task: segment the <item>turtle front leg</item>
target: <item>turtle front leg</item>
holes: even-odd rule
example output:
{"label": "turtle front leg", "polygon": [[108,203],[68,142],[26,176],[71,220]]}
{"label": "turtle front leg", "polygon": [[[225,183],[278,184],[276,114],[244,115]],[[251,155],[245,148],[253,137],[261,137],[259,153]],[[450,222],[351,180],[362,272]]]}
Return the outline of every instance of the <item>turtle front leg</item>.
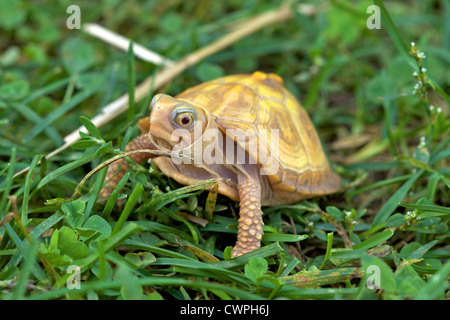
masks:
{"label": "turtle front leg", "polygon": [[[105,180],[106,182],[100,193],[100,197],[109,197],[113,190],[120,180],[125,174],[126,170],[129,166],[123,157],[110,165],[107,172]],[[148,137],[148,134],[143,134],[134,139],[126,145],[126,152],[142,149],[155,149],[155,147]],[[156,155],[149,153],[135,153],[128,156],[137,163],[143,162]]]}
{"label": "turtle front leg", "polygon": [[260,247],[263,233],[262,228],[263,225],[261,205],[261,182],[251,177],[247,177],[240,174],[238,178],[238,190],[240,198],[240,208],[238,230],[238,235],[236,245],[233,247],[231,256],[234,258],[257,249]]}

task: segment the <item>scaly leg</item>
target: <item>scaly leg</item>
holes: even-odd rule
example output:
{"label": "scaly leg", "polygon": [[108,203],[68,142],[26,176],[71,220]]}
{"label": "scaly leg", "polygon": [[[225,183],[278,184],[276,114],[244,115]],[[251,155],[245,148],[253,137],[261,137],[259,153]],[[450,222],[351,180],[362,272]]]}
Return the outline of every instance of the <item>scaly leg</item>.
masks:
{"label": "scaly leg", "polygon": [[[105,179],[106,183],[100,193],[100,197],[109,197],[114,188],[120,180],[125,174],[126,170],[129,166],[123,157],[122,158],[112,163],[109,167]],[[154,145],[151,142],[147,134],[144,134],[139,136],[127,144],[126,149],[127,152],[135,150],[144,149],[155,149]],[[137,163],[140,163],[151,158],[156,156],[150,153],[135,153],[128,156]]]}
{"label": "scaly leg", "polygon": [[256,179],[240,174],[238,178],[238,188],[240,199],[240,214],[238,229],[238,235],[236,244],[232,250],[232,258],[245,254],[259,248],[260,246],[263,233],[262,228],[263,225],[261,205],[261,183]]}

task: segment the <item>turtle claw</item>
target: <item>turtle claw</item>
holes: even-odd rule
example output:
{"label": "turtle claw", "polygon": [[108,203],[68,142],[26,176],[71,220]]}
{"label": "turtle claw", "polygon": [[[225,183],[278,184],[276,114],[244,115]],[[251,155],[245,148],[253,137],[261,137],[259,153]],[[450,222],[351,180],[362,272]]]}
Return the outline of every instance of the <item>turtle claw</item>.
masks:
{"label": "turtle claw", "polygon": [[240,251],[240,250],[235,247],[233,247],[231,254],[231,258],[235,258],[241,256],[243,254],[245,254]]}
{"label": "turtle claw", "polygon": [[241,248],[243,247],[239,248],[235,247],[233,247],[231,254],[231,258],[236,258],[243,255],[248,253],[252,251],[252,250]]}
{"label": "turtle claw", "polygon": [[255,238],[251,239],[249,238],[245,238],[238,236],[238,239],[235,246],[233,248],[231,254],[231,258],[235,258],[253,251],[261,247],[260,239]]}

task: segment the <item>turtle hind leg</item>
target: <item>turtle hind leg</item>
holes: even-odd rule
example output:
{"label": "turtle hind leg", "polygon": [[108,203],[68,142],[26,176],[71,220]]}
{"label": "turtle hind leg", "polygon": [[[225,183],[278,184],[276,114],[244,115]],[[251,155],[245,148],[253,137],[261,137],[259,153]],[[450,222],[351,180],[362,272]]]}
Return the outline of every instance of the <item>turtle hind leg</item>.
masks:
{"label": "turtle hind leg", "polygon": [[[113,190],[120,180],[124,175],[126,171],[129,166],[125,159],[121,158],[110,165],[107,172],[105,180],[106,182],[100,193],[100,197],[105,198],[109,197]],[[125,149],[127,152],[142,149],[156,149],[146,134],[142,134],[128,143]],[[128,156],[137,163],[143,162],[156,155],[149,153],[135,153]]]}
{"label": "turtle hind leg", "polygon": [[244,176],[240,174],[239,177],[238,188],[240,199],[240,206],[238,231],[238,235],[236,245],[233,247],[231,256],[234,258],[257,249],[260,247],[263,233],[262,228],[263,225],[261,205],[261,183],[257,180],[253,178]]}

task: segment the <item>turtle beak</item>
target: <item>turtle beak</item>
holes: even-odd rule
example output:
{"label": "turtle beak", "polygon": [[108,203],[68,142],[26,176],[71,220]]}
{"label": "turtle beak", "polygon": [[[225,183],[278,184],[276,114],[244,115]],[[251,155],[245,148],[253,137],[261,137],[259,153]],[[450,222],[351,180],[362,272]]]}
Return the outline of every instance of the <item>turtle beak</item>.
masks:
{"label": "turtle beak", "polygon": [[179,141],[172,135],[173,130],[174,130],[170,123],[170,113],[172,108],[177,102],[175,99],[168,95],[162,94],[157,94],[153,99],[151,104],[150,125],[149,131],[149,135],[153,136],[154,140],[160,147],[168,149],[172,149]]}
{"label": "turtle beak", "polygon": [[179,141],[175,141],[175,138],[170,131],[166,130],[168,129],[158,123],[150,123],[150,129],[149,134],[152,135],[156,143],[161,147],[167,149],[172,149],[178,142]]}

